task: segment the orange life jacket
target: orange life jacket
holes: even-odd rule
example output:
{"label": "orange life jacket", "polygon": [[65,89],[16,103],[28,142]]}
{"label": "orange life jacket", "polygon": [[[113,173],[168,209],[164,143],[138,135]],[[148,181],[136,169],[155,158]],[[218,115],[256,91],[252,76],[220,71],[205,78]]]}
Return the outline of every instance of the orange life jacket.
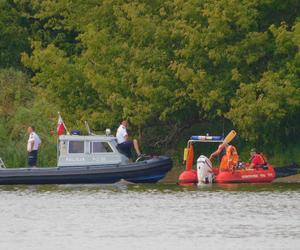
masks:
{"label": "orange life jacket", "polygon": [[229,145],[226,149],[226,153],[222,158],[220,165],[220,171],[228,171],[232,170],[237,166],[239,157],[237,151],[235,147],[231,145]]}

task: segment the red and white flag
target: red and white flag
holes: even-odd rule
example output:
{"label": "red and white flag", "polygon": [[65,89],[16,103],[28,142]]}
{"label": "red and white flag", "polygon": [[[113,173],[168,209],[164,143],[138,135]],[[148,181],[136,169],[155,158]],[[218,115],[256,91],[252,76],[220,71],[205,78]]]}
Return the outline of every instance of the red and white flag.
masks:
{"label": "red and white flag", "polygon": [[59,114],[57,126],[57,134],[58,136],[62,135],[65,130],[65,125],[60,114]]}

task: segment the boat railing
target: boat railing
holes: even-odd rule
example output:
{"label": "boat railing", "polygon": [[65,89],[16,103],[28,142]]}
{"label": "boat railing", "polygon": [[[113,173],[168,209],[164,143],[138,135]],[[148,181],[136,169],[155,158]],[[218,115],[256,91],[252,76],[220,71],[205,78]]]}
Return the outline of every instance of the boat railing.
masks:
{"label": "boat railing", "polygon": [[190,140],[188,140],[187,145],[188,148],[190,144],[197,143],[223,143],[224,141],[224,139],[220,136],[211,136],[208,135],[204,136],[191,136]]}
{"label": "boat railing", "polygon": [[0,159],[0,168],[6,168],[6,167],[1,157]]}
{"label": "boat railing", "polygon": [[189,149],[194,143],[223,143],[224,141],[223,137],[221,136],[211,136],[207,134],[208,135],[195,135],[191,136],[187,143],[187,147],[184,150],[183,162],[186,163]]}

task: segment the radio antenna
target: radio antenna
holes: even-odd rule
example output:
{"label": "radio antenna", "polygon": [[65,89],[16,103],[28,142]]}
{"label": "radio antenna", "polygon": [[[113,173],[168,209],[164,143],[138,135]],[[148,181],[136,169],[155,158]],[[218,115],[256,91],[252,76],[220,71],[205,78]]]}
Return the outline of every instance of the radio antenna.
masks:
{"label": "radio antenna", "polygon": [[87,129],[88,135],[94,135],[91,131],[89,125],[87,121],[84,121],[86,129]]}

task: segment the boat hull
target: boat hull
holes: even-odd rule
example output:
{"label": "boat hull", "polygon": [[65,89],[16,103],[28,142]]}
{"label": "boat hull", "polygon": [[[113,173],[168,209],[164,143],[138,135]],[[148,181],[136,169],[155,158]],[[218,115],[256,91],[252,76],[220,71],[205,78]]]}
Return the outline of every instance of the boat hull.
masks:
{"label": "boat hull", "polygon": [[[273,181],[276,177],[276,172],[272,166],[268,165],[267,168],[249,169],[241,169],[233,171],[228,171],[220,172],[218,167],[213,169],[214,175],[213,182],[216,183],[269,183]],[[180,175],[179,180],[179,185],[190,185],[198,183],[198,179],[197,174],[195,170],[191,170],[189,171],[185,171]]]}
{"label": "boat hull", "polygon": [[80,166],[54,167],[46,168],[32,168],[0,169],[0,185],[19,184],[74,184],[97,183],[106,184],[115,183],[123,179],[124,180],[135,183],[154,183],[165,177],[166,173],[172,168],[172,162],[170,158],[165,156],[160,156],[136,163],[132,163],[125,165],[114,164],[110,165]]}
{"label": "boat hull", "polygon": [[236,170],[233,172],[218,172],[218,168],[216,171],[215,176],[215,182],[218,183],[267,183],[271,182],[275,179],[276,175],[276,174],[273,167],[269,166],[265,167],[267,168],[251,169],[246,169]]}

